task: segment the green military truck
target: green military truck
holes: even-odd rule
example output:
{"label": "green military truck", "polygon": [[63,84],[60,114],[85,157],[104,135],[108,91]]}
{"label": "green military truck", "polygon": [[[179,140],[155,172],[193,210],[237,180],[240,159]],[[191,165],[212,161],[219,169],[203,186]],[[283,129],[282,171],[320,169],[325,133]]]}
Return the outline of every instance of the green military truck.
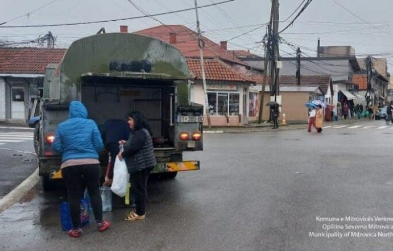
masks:
{"label": "green military truck", "polygon": [[[135,34],[123,33],[106,33],[83,38],[73,42],[58,65],[48,65],[44,81],[44,90],[42,99],[40,103],[40,121],[36,128],[34,140],[39,166],[39,173],[42,177],[44,191],[53,188],[54,179],[61,178],[60,166],[62,158],[52,150],[51,144],[54,139],[54,133],[59,123],[67,119],[69,103],[74,100],[79,100],[85,105],[88,111],[88,117],[96,122],[99,127],[109,119],[127,119],[127,115],[130,111],[138,110],[144,113],[147,117],[153,133],[154,149],[158,164],[151,173],[158,173],[163,177],[174,178],[179,171],[199,170],[200,164],[198,160],[183,160],[183,151],[203,151],[203,106],[190,102],[190,73],[185,59],[177,49],[170,45],[159,40]],[[108,153],[104,151],[99,154],[103,175],[108,162]]]}

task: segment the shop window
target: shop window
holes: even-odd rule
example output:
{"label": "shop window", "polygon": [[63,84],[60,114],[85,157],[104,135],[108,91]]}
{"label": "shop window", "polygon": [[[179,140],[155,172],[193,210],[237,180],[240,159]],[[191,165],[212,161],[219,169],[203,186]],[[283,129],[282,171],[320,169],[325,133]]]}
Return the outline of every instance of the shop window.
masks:
{"label": "shop window", "polygon": [[238,115],[239,113],[239,94],[235,93],[230,93],[229,96],[229,114],[232,115]]}
{"label": "shop window", "polygon": [[239,93],[216,92],[208,92],[208,97],[209,111],[211,115],[238,115],[239,113]]}
{"label": "shop window", "polygon": [[12,91],[12,101],[24,101],[24,89],[22,88],[13,88]]}
{"label": "shop window", "polygon": [[218,93],[218,113],[219,115],[223,115],[228,114],[228,93]]}
{"label": "shop window", "polygon": [[208,93],[208,98],[209,112],[211,115],[216,114],[217,110],[217,93]]}

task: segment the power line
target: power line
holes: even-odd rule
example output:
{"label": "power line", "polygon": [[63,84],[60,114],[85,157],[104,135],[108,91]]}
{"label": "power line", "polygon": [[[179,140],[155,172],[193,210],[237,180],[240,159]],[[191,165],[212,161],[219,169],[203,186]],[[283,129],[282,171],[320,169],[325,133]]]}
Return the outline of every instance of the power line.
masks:
{"label": "power line", "polygon": [[313,0],[307,0],[307,1],[304,5],[303,7],[291,22],[283,29],[279,32],[279,34],[283,32],[291,26],[295,21],[304,11],[309,5],[312,1]]}
{"label": "power line", "polygon": [[[138,19],[149,17],[159,16],[189,11],[195,10],[195,8],[187,8],[183,9],[173,11],[165,12],[164,12],[153,14],[134,17],[123,18],[104,20],[95,21],[83,22],[68,23],[56,24],[52,24],[30,25],[20,25],[8,26],[0,25],[0,28],[26,28],[47,27],[51,27],[66,26],[85,25],[101,23],[113,22],[120,21]],[[203,5],[198,7],[199,9],[226,3],[236,1],[234,0],[227,0],[225,1],[219,2],[212,4]]]}
{"label": "power line", "polygon": [[42,6],[27,13],[12,19],[4,22],[2,23],[0,23],[0,26],[12,21],[13,21],[22,17],[27,16],[28,16],[34,12],[35,12],[48,6],[57,1],[59,0],[53,0],[53,1]]}
{"label": "power line", "polygon": [[303,0],[299,6],[294,10],[296,11],[293,11],[291,15],[287,17],[284,21],[279,21],[281,22],[285,22],[293,16],[303,4],[306,0]]}

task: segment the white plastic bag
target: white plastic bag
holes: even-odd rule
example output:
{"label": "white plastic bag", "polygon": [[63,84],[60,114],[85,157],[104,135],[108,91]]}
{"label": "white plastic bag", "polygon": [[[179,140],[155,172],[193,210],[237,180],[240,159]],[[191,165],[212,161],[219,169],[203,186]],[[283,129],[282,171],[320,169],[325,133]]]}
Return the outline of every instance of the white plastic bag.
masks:
{"label": "white plastic bag", "polygon": [[115,162],[114,167],[114,172],[113,179],[111,187],[112,192],[116,194],[121,197],[124,197],[128,188],[129,179],[129,175],[127,167],[124,159],[120,160],[117,156]]}

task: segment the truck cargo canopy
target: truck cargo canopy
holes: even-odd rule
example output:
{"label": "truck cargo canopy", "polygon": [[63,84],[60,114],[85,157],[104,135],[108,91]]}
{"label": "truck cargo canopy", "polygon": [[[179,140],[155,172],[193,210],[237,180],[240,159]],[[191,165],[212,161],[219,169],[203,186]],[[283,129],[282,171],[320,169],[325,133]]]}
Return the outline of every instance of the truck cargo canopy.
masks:
{"label": "truck cargo canopy", "polygon": [[57,100],[59,104],[66,104],[73,100],[78,100],[80,97],[82,78],[101,77],[130,78],[146,79],[169,80],[183,80],[190,79],[190,73],[185,59],[179,50],[169,44],[153,38],[135,34],[125,33],[105,33],[83,38],[72,43],[61,61],[52,76],[49,87],[49,100]]}

